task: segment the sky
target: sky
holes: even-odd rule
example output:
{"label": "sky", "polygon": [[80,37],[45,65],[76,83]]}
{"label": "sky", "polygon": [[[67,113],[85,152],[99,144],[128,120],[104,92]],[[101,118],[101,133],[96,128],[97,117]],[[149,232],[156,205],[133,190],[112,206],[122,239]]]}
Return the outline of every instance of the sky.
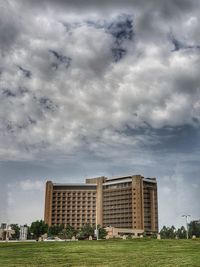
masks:
{"label": "sky", "polygon": [[190,0],[141,0],[107,1],[76,0],[70,1],[54,0],[6,0],[0,2],[0,222],[28,224],[37,219],[43,219],[45,183],[47,181],[71,183],[84,182],[85,178],[99,176],[107,177],[140,174],[146,177],[156,177],[158,183],[159,227],[165,225],[178,227],[185,224],[182,214],[189,214],[191,220],[200,218],[200,96],[200,77],[199,73],[200,57],[200,1]]}

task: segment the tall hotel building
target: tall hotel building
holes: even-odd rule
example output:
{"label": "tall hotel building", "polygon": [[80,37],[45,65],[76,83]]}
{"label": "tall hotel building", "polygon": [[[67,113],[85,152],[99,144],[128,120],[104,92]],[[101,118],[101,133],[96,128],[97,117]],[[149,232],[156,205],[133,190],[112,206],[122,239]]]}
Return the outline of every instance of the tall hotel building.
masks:
{"label": "tall hotel building", "polygon": [[87,223],[94,225],[98,224],[102,226],[114,229],[118,229],[118,232],[138,234],[143,233],[151,234],[158,232],[158,219],[157,196],[157,185],[156,178],[145,178],[140,175],[129,176],[112,178],[101,177],[86,179],[85,184],[60,184],[47,181],[46,185],[45,206],[45,221],[49,226],[58,224],[71,225],[76,229],[77,229]]}

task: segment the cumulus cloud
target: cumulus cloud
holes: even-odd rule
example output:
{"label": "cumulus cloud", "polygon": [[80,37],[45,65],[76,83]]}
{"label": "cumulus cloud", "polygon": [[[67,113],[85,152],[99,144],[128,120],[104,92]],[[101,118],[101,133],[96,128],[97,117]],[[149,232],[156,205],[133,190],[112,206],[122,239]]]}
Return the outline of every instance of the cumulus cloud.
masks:
{"label": "cumulus cloud", "polygon": [[21,189],[26,191],[33,190],[42,190],[44,186],[44,183],[40,181],[35,180],[33,181],[29,179],[28,180],[22,181],[19,182],[19,185]]}
{"label": "cumulus cloud", "polygon": [[[141,36],[142,29],[137,24],[134,14],[111,16],[106,19],[100,15],[94,19],[81,19],[75,16],[72,22],[67,22],[68,27],[56,17],[45,16],[40,12],[36,17],[32,17],[30,25],[23,25],[10,53],[1,57],[1,122],[2,128],[1,143],[4,144],[2,150],[2,156],[5,157],[4,146],[10,146],[10,158],[19,150],[21,155],[44,149],[57,149],[70,150],[83,144],[82,139],[87,138],[96,142],[98,138],[103,142],[112,142],[114,136],[119,135],[118,139],[122,139],[118,133],[126,127],[134,128],[150,126],[154,128],[161,128],[165,126],[177,126],[198,123],[200,114],[199,104],[198,49],[179,49],[173,52],[173,42],[167,37],[171,28],[165,26],[159,34],[163,43],[154,42],[154,36],[149,38],[149,42],[145,42]],[[23,22],[31,20],[25,16]],[[110,141],[108,137],[108,128],[110,133]],[[182,80],[187,79],[187,84]],[[6,20],[5,25],[9,26]]]}

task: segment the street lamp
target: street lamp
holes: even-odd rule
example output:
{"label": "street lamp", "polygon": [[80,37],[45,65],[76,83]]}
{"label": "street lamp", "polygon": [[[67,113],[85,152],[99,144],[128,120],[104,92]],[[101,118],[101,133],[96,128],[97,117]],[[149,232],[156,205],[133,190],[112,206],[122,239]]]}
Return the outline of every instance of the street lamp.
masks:
{"label": "street lamp", "polygon": [[182,217],[185,217],[186,223],[186,234],[188,240],[188,222],[187,218],[191,216],[192,215],[182,215]]}
{"label": "street lamp", "polygon": [[96,207],[96,224],[95,235],[97,240],[99,240],[99,231],[98,226],[97,213],[97,204]]}

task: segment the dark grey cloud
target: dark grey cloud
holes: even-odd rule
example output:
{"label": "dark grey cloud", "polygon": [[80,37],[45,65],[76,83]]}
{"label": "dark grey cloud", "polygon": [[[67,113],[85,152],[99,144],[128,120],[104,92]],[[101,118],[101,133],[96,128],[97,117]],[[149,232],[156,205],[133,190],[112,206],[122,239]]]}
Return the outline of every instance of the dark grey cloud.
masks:
{"label": "dark grey cloud", "polygon": [[[171,17],[173,9],[175,14],[178,11],[192,11],[195,6],[198,5],[198,1],[196,0],[188,2],[187,0],[170,0],[166,2],[167,1],[161,0],[154,0],[150,2],[145,0],[126,0],[122,2],[121,0],[115,0],[103,1],[100,3],[97,1],[88,0],[84,1],[84,3],[80,0],[71,1],[69,0],[60,0],[55,3],[55,1],[51,0],[46,0],[38,1],[32,0],[28,2],[28,5],[32,5],[38,7],[38,3],[40,3],[44,4],[48,6],[71,6],[74,8],[78,8],[83,7],[81,8],[87,9],[89,5],[89,7],[93,6],[97,8],[101,8],[102,6],[103,5],[110,6],[114,9],[118,7],[119,6],[125,6],[125,7],[129,5],[136,7],[145,8],[152,7],[152,9],[157,10],[161,10],[163,14],[166,14],[166,17]],[[27,1],[24,1],[24,3],[27,3]]]}
{"label": "dark grey cloud", "polygon": [[15,40],[17,38],[18,28],[17,26],[12,19],[10,21],[9,12],[9,6],[6,1],[4,4],[2,2],[0,7],[2,11],[1,10],[0,27],[0,36],[1,42],[0,44],[1,52],[5,49],[9,48],[11,45]]}
{"label": "dark grey cloud", "polygon": [[51,66],[54,70],[58,70],[59,64],[63,64],[65,66],[66,70],[70,65],[72,59],[69,57],[64,56],[53,50],[48,51],[53,54],[52,55],[54,56],[53,64],[52,62]]}
{"label": "dark grey cloud", "polygon": [[[5,1],[0,4],[0,139],[1,196],[0,220],[16,220],[26,223],[22,210],[27,210],[28,221],[42,215],[43,206],[39,205],[44,196],[44,181],[48,178],[62,182],[83,181],[84,177],[99,175],[120,175],[134,173],[158,177],[159,189],[160,223],[181,223],[180,213],[185,212],[192,213],[194,217],[199,217],[198,207],[200,200],[198,196],[199,184],[198,176],[199,166],[200,82],[199,78],[200,44],[199,19],[199,1],[100,1],[19,1]],[[25,204],[29,195],[34,203],[32,215]],[[188,202],[184,197],[184,192],[188,188]],[[8,214],[8,210],[17,210],[18,206],[18,213]],[[38,193],[38,200],[33,198]],[[176,203],[172,211],[172,203]]]}
{"label": "dark grey cloud", "polygon": [[26,78],[31,78],[32,75],[30,70],[28,70],[20,66],[18,66],[19,69]]}

